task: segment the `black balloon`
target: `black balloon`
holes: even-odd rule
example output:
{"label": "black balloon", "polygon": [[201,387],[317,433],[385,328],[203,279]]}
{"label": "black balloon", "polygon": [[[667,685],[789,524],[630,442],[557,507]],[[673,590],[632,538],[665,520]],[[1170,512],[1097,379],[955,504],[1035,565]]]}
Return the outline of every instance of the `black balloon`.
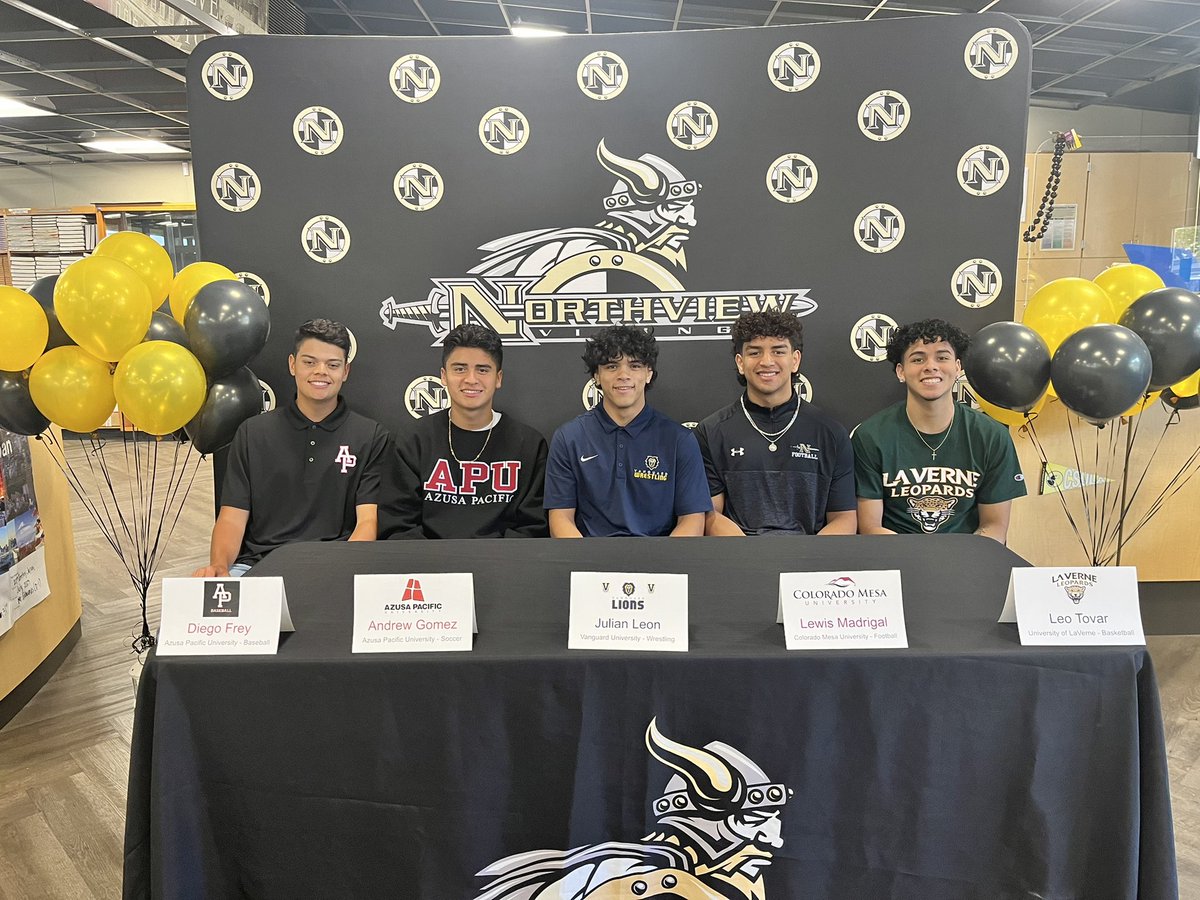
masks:
{"label": "black balloon", "polygon": [[985,326],[974,337],[964,363],[970,383],[983,399],[999,407],[1023,413],[1032,409],[1044,395],[1050,381],[1051,359],[1047,344],[1032,328],[1015,322],[1005,321]]}
{"label": "black balloon", "polygon": [[22,373],[0,372],[0,427],[17,434],[29,436],[39,434],[49,426],[49,421],[35,406],[30,396],[28,379]]}
{"label": "black balloon", "polygon": [[1100,324],[1086,327],[1067,338],[1054,354],[1051,369],[1052,382],[1059,399],[1069,409],[1094,425],[1102,425],[1132,407],[1147,393],[1152,369],[1151,354],[1144,341],[1132,331],[1120,325]]}
{"label": "black balloon", "polygon": [[184,429],[197,450],[202,453],[211,453],[229,444],[241,423],[262,411],[263,403],[262,387],[251,369],[243,367],[225,378],[212,382],[206,400],[200,411]]}
{"label": "black balloon", "polygon": [[76,343],[67,335],[60,322],[55,311],[53,300],[54,289],[59,275],[51,275],[39,279],[26,290],[31,295],[39,302],[46,314],[49,326],[49,335],[46,350],[62,346],[72,346]]}
{"label": "black balloon", "polygon": [[186,313],[184,323],[191,350],[200,361],[210,379],[221,379],[249,362],[265,344],[270,330],[268,310],[262,296],[238,280],[220,280],[205,285],[197,293]]}
{"label": "black balloon", "polygon": [[1120,324],[1135,332],[1146,344],[1154,362],[1149,388],[1153,391],[1168,387],[1184,379],[1200,368],[1200,296],[1179,287],[1165,287],[1148,292],[1132,303],[1121,316]]}
{"label": "black balloon", "polygon": [[152,314],[151,323],[143,341],[152,341],[156,340],[173,342],[190,349],[187,334],[183,326],[168,313],[157,311]]}

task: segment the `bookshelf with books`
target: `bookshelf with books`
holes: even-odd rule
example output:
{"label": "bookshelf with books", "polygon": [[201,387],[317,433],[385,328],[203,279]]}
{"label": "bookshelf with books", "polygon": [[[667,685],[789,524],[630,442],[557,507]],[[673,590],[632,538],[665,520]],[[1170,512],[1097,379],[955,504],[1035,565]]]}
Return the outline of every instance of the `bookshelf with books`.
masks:
{"label": "bookshelf with books", "polygon": [[15,208],[0,210],[0,283],[25,289],[42,277],[58,274],[73,262],[83,258],[95,248],[101,227],[97,209],[94,205],[53,209],[27,209]]}

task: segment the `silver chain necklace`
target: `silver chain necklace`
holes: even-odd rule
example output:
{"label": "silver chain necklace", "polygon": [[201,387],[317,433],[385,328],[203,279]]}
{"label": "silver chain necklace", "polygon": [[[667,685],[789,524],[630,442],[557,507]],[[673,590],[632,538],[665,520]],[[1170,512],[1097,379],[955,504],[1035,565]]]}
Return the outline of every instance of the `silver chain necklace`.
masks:
{"label": "silver chain necklace", "polygon": [[951,422],[940,442],[934,447],[927,442],[921,432],[916,427],[909,418],[910,425],[920,440],[930,451],[932,460],[936,461],[937,452],[942,448],[948,439],[952,431],[955,418],[952,414]]}
{"label": "silver chain necklace", "polygon": [[[450,452],[455,461],[461,465],[464,461],[457,456],[453,447],[452,434],[453,425],[448,413],[448,441]],[[479,460],[487,446],[490,439],[491,434],[494,429],[494,423],[487,428],[487,435],[483,444],[476,456],[470,460],[465,461],[474,462]]]}
{"label": "silver chain necklace", "polygon": [[744,395],[740,400],[742,410],[747,420],[753,429],[768,441],[768,450],[771,452],[776,452],[778,448],[776,441],[786,433],[792,426],[796,420],[800,406],[800,399],[797,397],[796,407],[790,420],[784,428],[776,433],[772,433],[766,432],[759,428],[752,418],[745,404]]}

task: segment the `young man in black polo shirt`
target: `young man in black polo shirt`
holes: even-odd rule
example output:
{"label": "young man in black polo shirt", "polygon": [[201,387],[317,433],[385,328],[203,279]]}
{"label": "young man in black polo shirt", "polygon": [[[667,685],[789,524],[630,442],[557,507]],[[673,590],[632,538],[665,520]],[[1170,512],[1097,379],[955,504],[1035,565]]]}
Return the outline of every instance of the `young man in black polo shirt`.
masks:
{"label": "young man in black polo shirt", "polygon": [[857,526],[853,452],[846,428],[799,397],[793,386],[793,376],[799,369],[803,345],[801,324],[795,315],[775,310],[742,314],[733,325],[732,337],[739,382],[747,388],[738,400],[704,419],[696,429],[715,509],[706,517],[706,535],[817,534],[854,534]]}
{"label": "young man in black polo shirt", "polygon": [[449,410],[425,417],[398,438],[396,456],[399,494],[384,506],[381,533],[390,538],[546,537],[548,533],[543,503],[547,445],[542,435],[508,415],[493,410],[494,395],[502,383],[503,342],[493,329],[467,323],[450,330],[443,343],[441,377],[450,402]]}
{"label": "young man in black polo shirt", "polygon": [[350,411],[339,393],[349,374],[349,333],[342,324],[319,318],[302,324],[296,333],[289,369],[296,382],[296,398],[288,405],[248,420],[239,427],[231,446],[221,494],[221,506],[211,539],[210,565],[192,573],[198,577],[240,576],[273,549],[285,544],[304,541],[375,540],[377,536],[377,509],[382,477],[391,451],[387,433],[374,421]]}

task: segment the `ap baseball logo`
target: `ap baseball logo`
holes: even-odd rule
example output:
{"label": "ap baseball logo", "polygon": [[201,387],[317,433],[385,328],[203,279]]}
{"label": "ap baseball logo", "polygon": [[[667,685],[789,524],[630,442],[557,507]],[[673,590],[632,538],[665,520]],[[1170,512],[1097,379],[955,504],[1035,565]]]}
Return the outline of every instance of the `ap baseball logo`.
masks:
{"label": "ap baseball logo", "polygon": [[341,445],[334,461],[341,465],[341,471],[344,475],[351,469],[355,467],[357,462],[357,456],[351,453],[350,445]]}
{"label": "ap baseball logo", "polygon": [[261,197],[261,182],[254,170],[244,163],[236,162],[228,162],[217,168],[212,177],[210,184],[213,199],[225,210],[237,213],[245,212],[253,207]]}
{"label": "ap baseball logo", "polygon": [[203,617],[238,617],[240,609],[240,584],[235,580],[220,580],[216,581],[205,581]]}
{"label": "ap baseball logo", "polygon": [[209,57],[202,68],[202,81],[207,91],[218,100],[231,101],[240,99],[248,93],[253,84],[253,70],[246,58],[239,54],[229,51],[221,51]]}
{"label": "ap baseball logo", "polygon": [[1001,77],[1013,68],[1018,56],[1018,45],[1011,34],[999,28],[989,28],[978,32],[968,41],[964,50],[964,62],[969,72],[977,78],[991,80]]}
{"label": "ap baseball logo", "polygon": [[432,98],[437,92],[440,85],[440,72],[432,60],[420,54],[409,54],[398,59],[390,69],[389,84],[396,96],[408,103],[423,103]]}
{"label": "ap baseball logo", "polygon": [[594,51],[583,58],[577,70],[577,84],[585,96],[593,100],[604,101],[615,99],[627,86],[629,75],[628,67],[622,58],[612,51]]}

